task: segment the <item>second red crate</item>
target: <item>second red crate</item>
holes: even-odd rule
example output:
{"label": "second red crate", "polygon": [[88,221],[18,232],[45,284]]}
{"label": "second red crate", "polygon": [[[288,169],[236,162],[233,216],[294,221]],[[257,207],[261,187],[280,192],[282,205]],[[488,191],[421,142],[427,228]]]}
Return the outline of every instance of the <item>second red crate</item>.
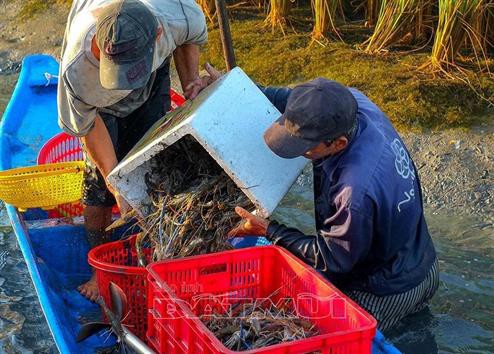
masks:
{"label": "second red crate", "polygon": [[376,320],[328,282],[317,272],[282,248],[274,246],[264,246],[244,249],[182,259],[155,263],[148,266],[148,327],[147,338],[159,353],[237,353],[226,348],[201,321],[198,316],[210,313],[225,313],[232,304],[264,300],[275,304],[290,298],[299,316],[311,321],[317,328],[320,334],[306,339],[283,343],[241,353],[305,353],[309,352],[332,353],[371,353],[371,343],[376,331]]}

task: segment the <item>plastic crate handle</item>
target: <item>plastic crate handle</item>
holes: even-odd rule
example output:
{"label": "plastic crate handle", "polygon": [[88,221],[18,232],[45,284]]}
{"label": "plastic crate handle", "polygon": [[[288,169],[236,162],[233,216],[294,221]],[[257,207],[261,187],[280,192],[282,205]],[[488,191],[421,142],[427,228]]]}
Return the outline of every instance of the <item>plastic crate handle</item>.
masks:
{"label": "plastic crate handle", "polygon": [[227,264],[228,263],[219,263],[221,264],[216,264],[203,267],[199,269],[199,276],[203,277],[213,275],[215,275],[219,273],[224,273],[228,271]]}

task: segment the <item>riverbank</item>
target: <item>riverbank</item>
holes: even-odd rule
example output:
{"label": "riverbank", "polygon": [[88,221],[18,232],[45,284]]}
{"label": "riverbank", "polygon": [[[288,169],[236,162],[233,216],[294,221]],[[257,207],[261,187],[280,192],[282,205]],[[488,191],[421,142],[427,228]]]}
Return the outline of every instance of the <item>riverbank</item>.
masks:
{"label": "riverbank", "polygon": [[[312,22],[310,8],[306,5],[298,5],[292,12],[290,24],[283,34],[279,29],[272,30],[264,25],[264,14],[256,7],[240,3],[229,7],[231,30],[238,65],[257,82],[264,85],[292,85],[320,76],[330,78],[361,90],[381,108],[399,129],[420,131],[428,128],[443,129],[453,127],[467,127],[490,121],[494,113],[494,106],[482,99],[480,95],[494,102],[494,75],[486,73],[472,74],[466,78],[471,83],[434,76],[423,67],[430,52],[430,47],[415,48],[404,44],[397,50],[392,50],[382,55],[369,55],[362,52],[359,47],[373,30],[358,22],[349,22],[339,25],[342,40],[325,40],[315,43],[311,39]],[[15,67],[25,54],[41,52],[59,57],[70,0],[27,1],[11,0],[4,4],[5,10],[0,16],[0,60],[12,62]],[[208,61],[220,69],[224,67],[224,63],[218,29],[208,21],[209,31],[209,41],[201,56],[201,62]],[[494,72],[494,58],[487,62]]]}
{"label": "riverbank", "polygon": [[484,123],[468,129],[449,129],[441,131],[417,133],[406,132],[402,134],[417,167],[422,185],[425,206],[433,211],[458,215],[473,215],[479,217],[485,221],[485,226],[494,226],[494,131],[494,115],[490,117],[492,123]]}
{"label": "riverbank", "polygon": [[[243,69],[257,82],[264,85],[291,85],[321,76],[332,79],[361,90],[381,108],[398,128],[418,131],[429,128],[440,129],[451,127],[467,127],[484,122],[489,114],[494,114],[494,108],[482,99],[479,94],[494,101],[494,76],[486,74],[472,74],[467,77],[471,85],[459,80],[451,80],[432,75],[428,70],[420,68],[427,62],[430,52],[430,48],[401,47],[399,51],[390,51],[384,55],[368,55],[357,49],[373,31],[361,24],[355,23],[339,24],[343,41],[329,40],[318,43],[311,41],[312,21],[309,7],[298,8],[293,11],[292,26],[287,28],[285,36],[278,28],[274,31],[264,26],[264,15],[251,7],[236,7],[230,10],[231,28],[237,63]],[[209,32],[209,44],[202,58],[219,67],[224,67],[218,29],[212,27]],[[494,60],[490,60],[493,70]]]}

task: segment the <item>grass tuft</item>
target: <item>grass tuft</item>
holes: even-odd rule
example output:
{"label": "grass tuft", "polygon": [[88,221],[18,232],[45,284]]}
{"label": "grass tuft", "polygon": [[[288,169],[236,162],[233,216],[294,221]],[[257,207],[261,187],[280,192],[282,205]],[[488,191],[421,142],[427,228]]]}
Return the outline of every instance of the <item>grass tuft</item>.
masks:
{"label": "grass tuft", "polygon": [[285,33],[285,29],[287,22],[292,6],[291,0],[269,0],[269,9],[268,14],[265,20],[265,25],[271,29],[273,33],[277,27],[281,30],[284,35]]}
{"label": "grass tuft", "polygon": [[319,40],[325,38],[328,32],[335,34],[341,41],[340,35],[335,24],[337,16],[343,17],[343,8],[341,0],[311,0],[312,7],[314,20],[314,26],[312,34],[312,39]]}
{"label": "grass tuft", "polygon": [[398,43],[404,43],[406,44],[414,42],[418,39],[426,37],[430,29],[432,21],[432,7],[434,2],[430,0],[382,0],[377,22],[373,34],[364,44],[366,53],[380,53],[388,50],[389,47]]}
{"label": "grass tuft", "polygon": [[51,6],[56,5],[70,7],[73,0],[27,0],[21,8],[18,16],[21,21],[25,21],[40,13],[47,11]]}

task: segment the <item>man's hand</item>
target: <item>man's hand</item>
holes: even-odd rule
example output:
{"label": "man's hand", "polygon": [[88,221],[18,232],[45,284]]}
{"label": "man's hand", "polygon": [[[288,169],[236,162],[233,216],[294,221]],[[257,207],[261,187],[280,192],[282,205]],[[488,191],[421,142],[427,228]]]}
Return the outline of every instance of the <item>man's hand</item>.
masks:
{"label": "man's hand", "polygon": [[204,69],[208,72],[209,76],[205,76],[209,78],[209,83],[207,84],[210,84],[220,78],[223,74],[223,73],[214,68],[208,61],[204,66]]}
{"label": "man's hand", "polygon": [[237,206],[234,211],[243,219],[238,226],[233,229],[228,233],[228,237],[242,236],[246,236],[250,235],[255,236],[264,236],[266,235],[269,222],[268,220],[254,215],[250,213],[246,210],[242,208]]}
{"label": "man's hand", "polygon": [[108,183],[107,182],[107,187],[108,189],[113,195],[115,199],[121,214],[123,216],[126,214],[131,211],[131,207],[123,197]]}
{"label": "man's hand", "polygon": [[208,73],[210,75],[201,76],[203,77],[198,77],[194,80],[188,83],[184,91],[184,96],[188,99],[192,99],[196,97],[202,90],[215,81],[220,77],[221,77],[222,73],[217,70],[208,63],[204,64],[204,68]]}
{"label": "man's hand", "polygon": [[184,91],[184,97],[188,99],[194,99],[202,90],[208,86],[208,77],[204,76],[202,77],[198,77],[194,80],[188,83]]}
{"label": "man's hand", "polygon": [[133,209],[131,207],[124,198],[117,192],[115,192],[114,194],[113,192],[116,201],[119,208],[120,212],[121,215],[125,215]]}

